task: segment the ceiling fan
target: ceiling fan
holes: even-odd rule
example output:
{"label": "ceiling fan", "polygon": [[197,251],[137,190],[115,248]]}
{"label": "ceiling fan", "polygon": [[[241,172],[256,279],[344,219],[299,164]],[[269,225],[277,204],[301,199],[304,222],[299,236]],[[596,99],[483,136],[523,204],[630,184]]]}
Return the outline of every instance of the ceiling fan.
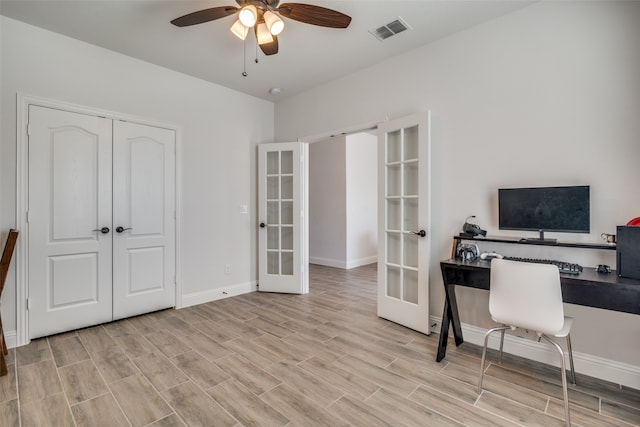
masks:
{"label": "ceiling fan", "polygon": [[280,4],[280,0],[236,0],[239,6],[224,6],[209,8],[191,13],[172,20],[171,23],[179,27],[190,26],[215,20],[238,13],[238,18],[231,27],[231,31],[244,41],[250,29],[254,29],[257,42],[265,55],[272,55],[278,53],[278,41],[277,36],[284,29],[284,22],[281,17],[292,19],[303,23],[332,28],[348,28],[352,18],[340,12],[319,6],[299,3],[288,3]]}

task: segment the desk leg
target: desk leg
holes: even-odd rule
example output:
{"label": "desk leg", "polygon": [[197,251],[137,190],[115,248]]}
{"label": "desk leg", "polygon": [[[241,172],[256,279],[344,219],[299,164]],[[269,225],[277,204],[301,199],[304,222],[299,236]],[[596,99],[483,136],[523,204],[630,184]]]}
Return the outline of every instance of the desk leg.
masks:
{"label": "desk leg", "polygon": [[445,357],[448,337],[449,323],[451,322],[453,329],[456,346],[460,345],[464,342],[462,334],[461,325],[457,306],[457,302],[455,294],[455,284],[445,284],[445,301],[442,319],[439,343],[436,361],[439,362]]}
{"label": "desk leg", "polygon": [[449,307],[448,300],[446,297],[445,300],[442,318],[438,349],[437,352],[436,361],[439,362],[446,356],[446,348],[448,339],[449,325],[450,321],[449,312]]}

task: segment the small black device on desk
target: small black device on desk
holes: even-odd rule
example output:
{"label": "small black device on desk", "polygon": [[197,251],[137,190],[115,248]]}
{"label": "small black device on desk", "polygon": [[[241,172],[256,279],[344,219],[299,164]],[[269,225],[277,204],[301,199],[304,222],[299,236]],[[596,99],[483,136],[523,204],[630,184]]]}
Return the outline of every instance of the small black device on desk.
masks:
{"label": "small black device on desk", "polygon": [[476,236],[486,236],[487,232],[481,228],[477,225],[469,222],[469,218],[475,218],[475,215],[471,215],[466,218],[462,228],[462,233],[460,233],[460,237],[467,238],[472,238]]}

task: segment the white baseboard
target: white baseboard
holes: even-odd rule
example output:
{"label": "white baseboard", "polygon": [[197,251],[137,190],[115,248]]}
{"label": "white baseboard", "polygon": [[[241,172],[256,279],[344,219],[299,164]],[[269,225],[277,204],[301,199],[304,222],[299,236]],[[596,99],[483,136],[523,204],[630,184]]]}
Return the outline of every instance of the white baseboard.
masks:
{"label": "white baseboard", "polygon": [[182,296],[182,303],[181,307],[175,307],[178,308],[183,308],[213,301],[252,292],[257,290],[257,281],[252,281],[221,288],[188,294]]}
{"label": "white baseboard", "polygon": [[347,263],[347,267],[345,268],[349,269],[358,267],[375,263],[378,261],[378,257],[379,256],[376,255],[368,257],[352,260],[348,260]]}
{"label": "white baseboard", "polygon": [[376,254],[375,256],[367,257],[353,260],[343,261],[345,260],[330,259],[318,257],[309,257],[309,263],[343,269],[349,269],[377,262],[378,258]]}
{"label": "white baseboard", "polygon": [[5,341],[7,348],[12,348],[17,347],[17,333],[16,329],[11,331],[5,331],[4,334]]}
{"label": "white baseboard", "polygon": [[332,267],[336,268],[345,269],[347,268],[346,262],[342,260],[332,259],[317,257],[313,257],[309,256],[309,264],[314,264]]}
{"label": "white baseboard", "polygon": [[[640,389],[640,366],[632,365],[574,351],[573,355],[576,372],[617,384],[624,385],[636,389]],[[560,360],[557,351],[549,344],[506,334],[504,342],[504,352],[554,366],[560,366]],[[483,347],[486,330],[476,326],[462,323],[461,327],[465,341]],[[430,316],[431,331],[440,334],[441,317]],[[496,333],[489,338],[489,348],[499,349],[499,340],[500,334]],[[566,348],[563,338],[559,342],[563,348]]]}

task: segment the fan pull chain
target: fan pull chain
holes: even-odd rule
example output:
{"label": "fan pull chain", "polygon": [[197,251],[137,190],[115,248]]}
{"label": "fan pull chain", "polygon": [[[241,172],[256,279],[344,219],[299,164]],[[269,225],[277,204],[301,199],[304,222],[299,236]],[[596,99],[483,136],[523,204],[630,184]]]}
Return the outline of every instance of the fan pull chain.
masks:
{"label": "fan pull chain", "polygon": [[242,75],[243,77],[247,77],[248,74],[246,70],[246,38],[243,42],[243,70]]}
{"label": "fan pull chain", "polygon": [[259,62],[258,55],[258,43],[256,39],[255,50],[255,63],[258,63]]}

